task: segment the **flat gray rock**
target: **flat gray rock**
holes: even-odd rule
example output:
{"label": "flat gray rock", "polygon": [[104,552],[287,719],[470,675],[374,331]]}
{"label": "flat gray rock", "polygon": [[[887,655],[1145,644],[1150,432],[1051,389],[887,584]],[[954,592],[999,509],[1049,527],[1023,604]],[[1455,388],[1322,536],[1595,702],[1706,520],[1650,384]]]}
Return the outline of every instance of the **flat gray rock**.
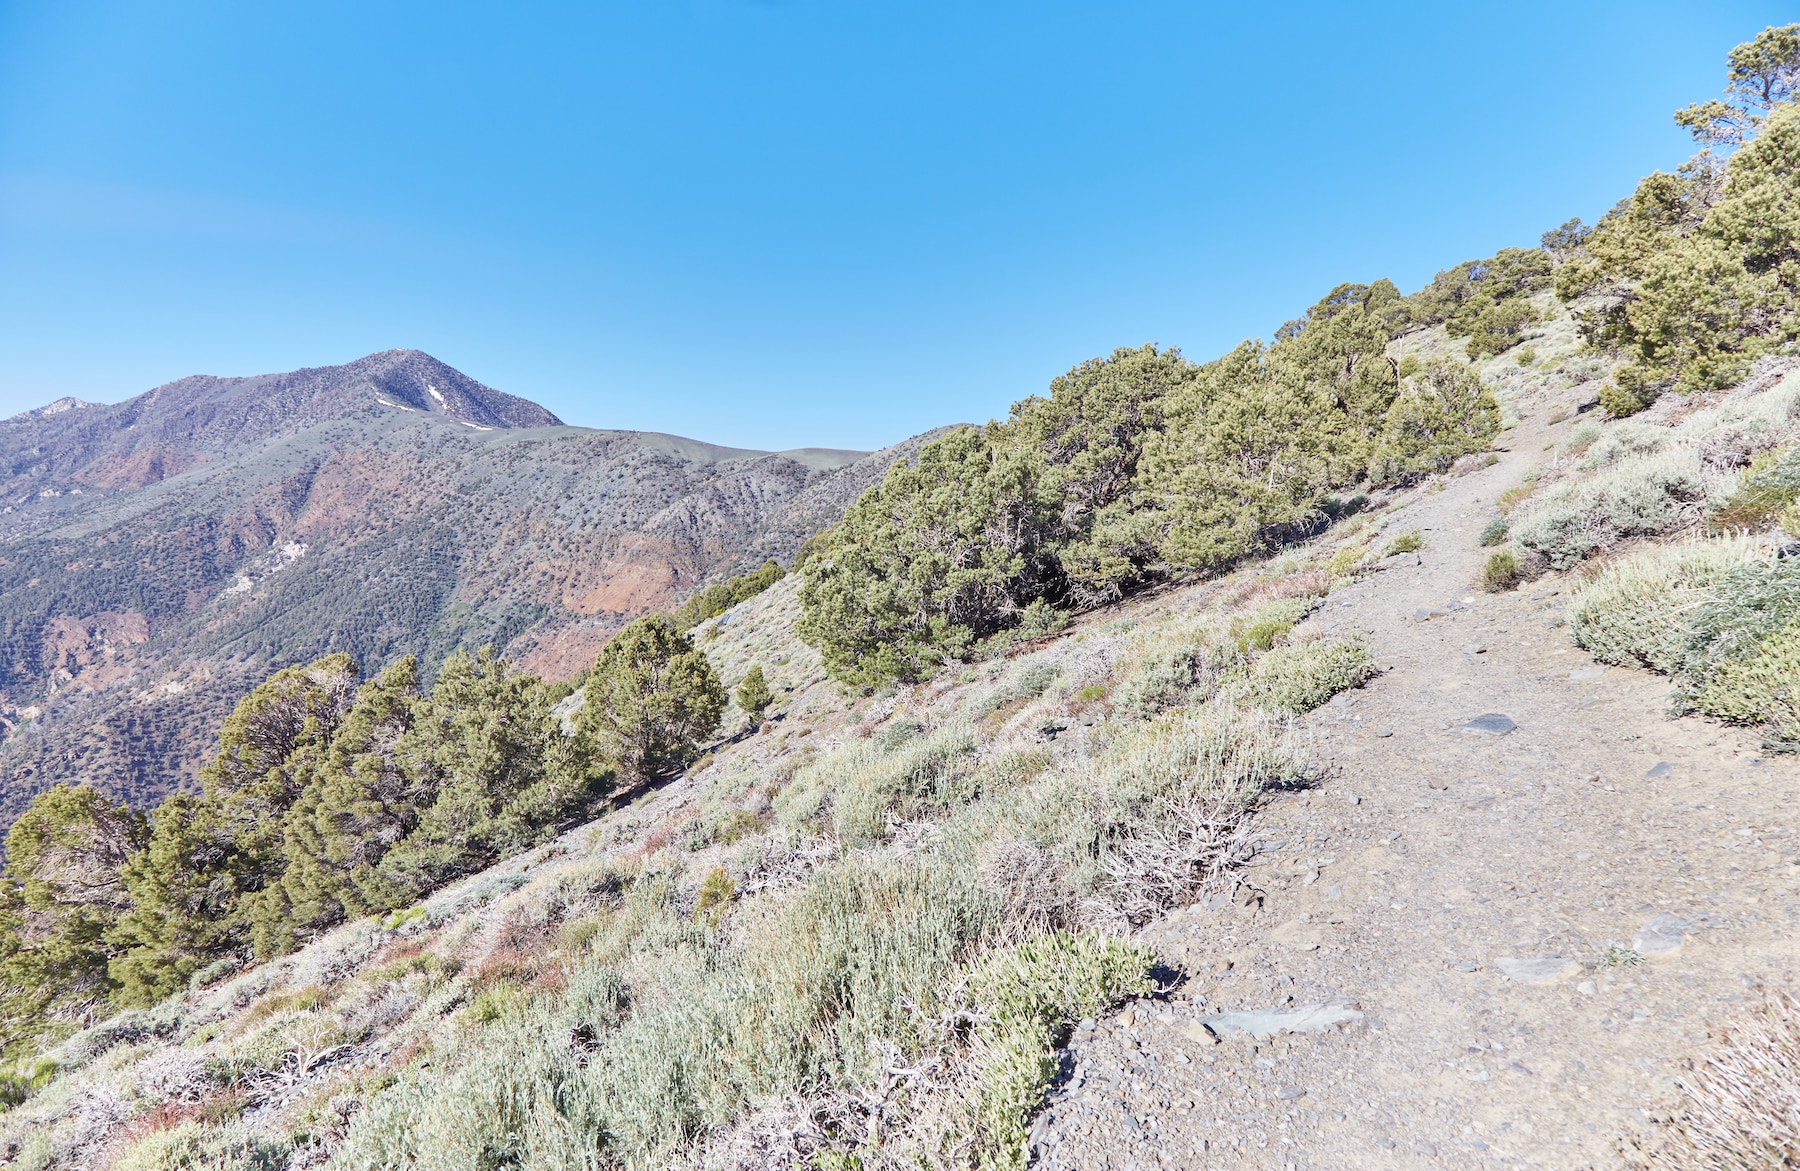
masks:
{"label": "flat gray rock", "polygon": [[1486,713],[1457,726],[1464,732],[1493,735],[1504,735],[1516,729],[1518,725],[1506,715],[1498,713]]}
{"label": "flat gray rock", "polygon": [[1361,1013],[1344,1004],[1313,1004],[1291,1008],[1237,1011],[1201,1018],[1200,1023],[1216,1036],[1223,1037],[1236,1033],[1244,1033],[1260,1040],[1281,1033],[1298,1033],[1325,1030],[1336,1024],[1355,1022],[1363,1017]]}
{"label": "flat gray rock", "polygon": [[1569,676],[1570,680],[1581,681],[1596,679],[1606,674],[1609,668],[1602,666],[1572,671]]}
{"label": "flat gray rock", "polygon": [[1679,952],[1687,934],[1694,927],[1691,921],[1673,914],[1660,914],[1646,924],[1634,935],[1631,947],[1636,951],[1651,959],[1659,959],[1671,957]]}
{"label": "flat gray rock", "polygon": [[1666,777],[1672,774],[1674,766],[1669,762],[1659,762],[1645,773],[1645,779],[1658,779]]}
{"label": "flat gray rock", "polygon": [[1435,618],[1448,616],[1450,611],[1435,607],[1420,607],[1413,612],[1414,621],[1425,622]]}
{"label": "flat gray rock", "polygon": [[1500,958],[1495,959],[1495,966],[1511,981],[1524,984],[1539,985],[1554,983],[1579,973],[1582,969],[1579,961],[1558,957],[1550,957],[1538,959]]}

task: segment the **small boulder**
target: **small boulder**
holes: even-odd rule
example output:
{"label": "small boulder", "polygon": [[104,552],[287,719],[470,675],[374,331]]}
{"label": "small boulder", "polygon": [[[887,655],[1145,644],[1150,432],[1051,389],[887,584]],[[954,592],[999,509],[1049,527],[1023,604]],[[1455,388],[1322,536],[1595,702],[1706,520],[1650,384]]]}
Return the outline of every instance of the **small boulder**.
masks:
{"label": "small boulder", "polygon": [[1692,928],[1692,922],[1679,916],[1671,914],[1660,914],[1643,926],[1633,937],[1631,948],[1650,959],[1664,959],[1676,955],[1682,948],[1686,935]]}

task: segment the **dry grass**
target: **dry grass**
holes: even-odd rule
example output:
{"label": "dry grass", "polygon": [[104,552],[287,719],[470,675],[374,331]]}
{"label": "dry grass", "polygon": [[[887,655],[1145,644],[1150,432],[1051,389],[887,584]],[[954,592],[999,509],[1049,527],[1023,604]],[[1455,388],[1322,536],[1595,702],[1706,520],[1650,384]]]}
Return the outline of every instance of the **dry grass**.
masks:
{"label": "dry grass", "polygon": [[1172,907],[1185,905],[1220,887],[1229,871],[1250,857],[1249,832],[1251,806],[1236,793],[1227,793],[1168,802],[1163,822],[1136,839],[1125,842],[1104,864],[1112,903],[1130,924],[1139,924]]}
{"label": "dry grass", "polygon": [[1252,578],[1229,585],[1221,592],[1219,605],[1224,608],[1243,607],[1279,599],[1322,597],[1330,591],[1333,575],[1328,569],[1315,567],[1282,576]]}
{"label": "dry grass", "polygon": [[1800,1166],[1800,999],[1787,989],[1764,986],[1762,1003],[1746,1017],[1719,1032],[1715,1051],[1692,1068],[1691,1076],[1677,1082],[1685,1101],[1657,1124],[1650,1139],[1627,1141],[1626,1158],[1634,1167],[1688,1171],[1761,1171]]}

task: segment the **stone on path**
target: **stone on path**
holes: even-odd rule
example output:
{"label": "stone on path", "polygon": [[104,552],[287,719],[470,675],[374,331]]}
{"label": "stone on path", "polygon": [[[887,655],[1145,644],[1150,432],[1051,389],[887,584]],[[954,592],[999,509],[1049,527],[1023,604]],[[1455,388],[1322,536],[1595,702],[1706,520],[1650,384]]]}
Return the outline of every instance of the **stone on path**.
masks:
{"label": "stone on path", "polygon": [[1428,622],[1434,618],[1445,617],[1449,615],[1450,611],[1435,607],[1420,607],[1414,611],[1413,617],[1416,622]]}
{"label": "stone on path", "polygon": [[1674,765],[1667,761],[1658,763],[1645,773],[1645,779],[1659,779],[1672,775]]}
{"label": "stone on path", "polygon": [[1576,681],[1584,681],[1598,678],[1606,674],[1608,669],[1605,665],[1591,668],[1577,670],[1570,672],[1569,679]]}
{"label": "stone on path", "polygon": [[1660,914],[1639,929],[1632,939],[1632,949],[1651,959],[1659,959],[1671,957],[1680,951],[1687,933],[1694,925],[1688,920],[1674,914]]}
{"label": "stone on path", "polygon": [[1363,1014],[1347,1005],[1326,1003],[1283,1009],[1250,1010],[1224,1013],[1204,1018],[1200,1022],[1216,1036],[1225,1036],[1239,1031],[1258,1039],[1265,1039],[1278,1033],[1294,1033],[1320,1031],[1341,1023],[1351,1023],[1361,1019]]}
{"label": "stone on path", "polygon": [[1524,984],[1539,985],[1554,983],[1580,972],[1582,968],[1577,960],[1558,957],[1550,957],[1538,959],[1500,958],[1495,959],[1495,966],[1511,981]]}
{"label": "stone on path", "polygon": [[1498,713],[1486,713],[1458,726],[1460,730],[1465,732],[1494,735],[1504,735],[1516,729],[1518,725],[1506,715]]}

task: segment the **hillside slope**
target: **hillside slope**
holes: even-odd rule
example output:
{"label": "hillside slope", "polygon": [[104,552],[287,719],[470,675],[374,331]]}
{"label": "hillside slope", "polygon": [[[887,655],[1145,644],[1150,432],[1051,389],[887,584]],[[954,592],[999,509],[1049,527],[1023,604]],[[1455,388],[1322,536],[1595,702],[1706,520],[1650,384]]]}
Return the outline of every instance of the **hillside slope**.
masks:
{"label": "hillside slope", "polygon": [[567,427],[539,406],[490,389],[419,352],[391,351],[342,366],[241,379],[185,378],[114,406],[61,405],[0,422],[0,773],[0,820],[9,821],[35,792],[69,778],[146,805],[191,775],[229,704],[274,668],[341,649],[370,668],[412,652],[431,667],[454,649],[492,644],[532,670],[563,678],[588,665],[604,640],[633,616],[674,605],[697,585],[772,557],[790,562],[800,544],[920,441],[879,452],[752,452],[661,435]]}
{"label": "hillside slope", "polygon": [[[1079,619],[1070,630],[929,682],[870,697],[845,696],[796,637],[798,575],[695,629],[728,686],[761,665],[777,694],[773,722],[757,732],[733,710],[729,733],[686,775],[621,797],[627,803],[555,841],[427,897],[417,908],[350,923],[288,957],[235,972],[202,973],[191,993],[95,1024],[47,1052],[42,1088],[0,1122],[0,1141],[17,1167],[531,1165],[813,1167],[834,1151],[871,1166],[950,1163],[998,1141],[1028,1149],[1041,1166],[1375,1167],[1613,1165],[1621,1143],[1646,1146],[1719,1024],[1737,1022],[1755,1003],[1746,983],[1778,974],[1793,956],[1800,842],[1793,836],[1794,758],[1768,757],[1749,730],[1664,714],[1667,684],[1596,663],[1572,644],[1564,616],[1584,577],[1550,573],[1516,592],[1484,593],[1481,538],[1497,514],[1521,526],[1619,443],[1770,425],[1791,438],[1800,379],[1765,367],[1743,389],[1597,430],[1587,418],[1601,371],[1576,352],[1561,317],[1537,337],[1547,357],[1534,368],[1488,363],[1516,419],[1495,458],[1380,496],[1321,535],[1226,580],[1152,592]],[[913,1056],[856,1091],[860,981],[919,980],[932,1011],[991,1020],[994,972],[1047,973],[1035,932],[1060,927],[1143,951],[1093,953],[1056,977],[1074,998],[1047,1007],[1052,1056],[1042,1112],[994,1095],[1019,1073],[993,1042],[890,1020]],[[873,936],[842,979],[811,967],[878,915],[894,934]],[[988,933],[972,967],[930,968],[939,931]],[[954,920],[975,911],[953,875],[966,875],[1005,911],[987,926]],[[1102,979],[1085,965],[1111,953],[1128,971]],[[1000,1129],[1008,1110],[1024,1107],[1030,1132]],[[825,1083],[798,1073],[806,1061],[827,1058]],[[1229,669],[1231,646],[1271,645]],[[880,909],[858,901],[857,883],[875,884]],[[1441,334],[1418,333],[1403,348],[1443,345]]]}

